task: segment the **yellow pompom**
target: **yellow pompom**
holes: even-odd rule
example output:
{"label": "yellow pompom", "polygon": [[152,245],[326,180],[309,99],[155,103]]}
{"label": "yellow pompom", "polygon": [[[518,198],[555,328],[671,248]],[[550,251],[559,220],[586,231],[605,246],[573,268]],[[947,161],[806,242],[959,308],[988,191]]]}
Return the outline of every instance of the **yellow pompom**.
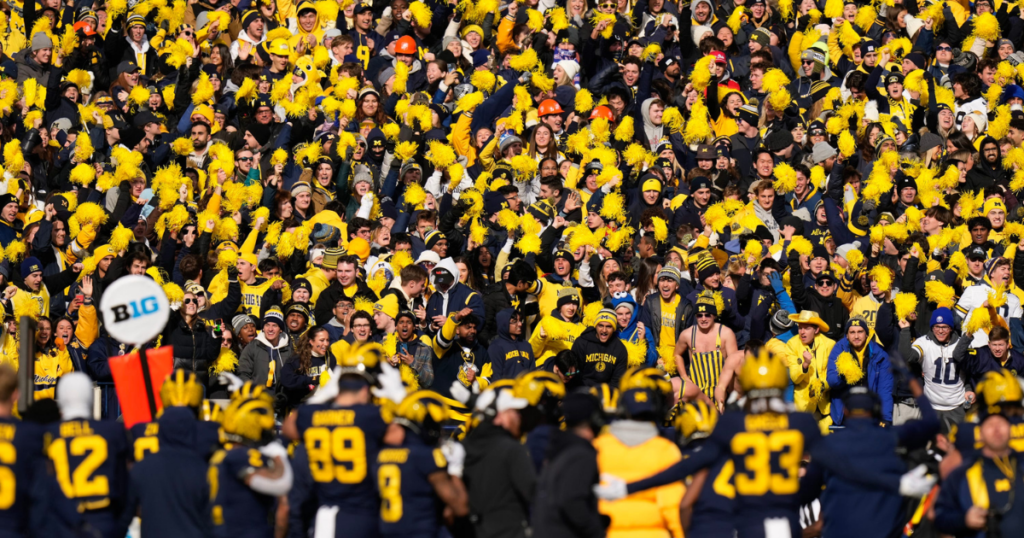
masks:
{"label": "yellow pompom", "polygon": [[813,246],[811,242],[802,236],[793,236],[787,249],[787,252],[796,251],[798,254],[810,257],[813,252]]}
{"label": "yellow pompom", "polygon": [[395,149],[395,157],[402,161],[405,161],[413,158],[418,153],[418,143],[408,141],[406,142],[402,142],[397,145]]}
{"label": "yellow pompom", "polygon": [[776,181],[772,184],[776,190],[785,193],[789,193],[794,191],[797,183],[797,175],[795,170],[789,164],[781,163],[774,167],[774,174]]}
{"label": "yellow pompom", "polygon": [[633,120],[632,116],[624,116],[614,131],[615,140],[622,142],[628,142],[632,140],[634,132]]}
{"label": "yellow pompom", "polygon": [[937,307],[944,307],[951,308],[956,304],[956,299],[955,289],[937,280],[925,282],[925,296],[929,302],[936,304]]}
{"label": "yellow pompom", "polygon": [[715,59],[714,56],[708,55],[697,61],[692,72],[690,81],[694,89],[701,93],[707,88],[711,81],[711,66]]}
{"label": "yellow pompom", "polygon": [[412,14],[413,21],[421,28],[430,28],[433,14],[430,8],[423,1],[416,1],[409,4],[408,9]]}
{"label": "yellow pompom", "polygon": [[539,60],[536,52],[534,49],[529,49],[518,55],[512,56],[509,60],[509,65],[512,70],[524,72],[532,70]]}
{"label": "yellow pompom", "polygon": [[896,316],[898,320],[906,320],[909,315],[916,311],[918,299],[916,295],[912,293],[902,292],[896,295],[893,300]]}
{"label": "yellow pompom", "polygon": [[850,352],[843,352],[837,357],[836,364],[837,371],[844,379],[848,385],[856,385],[863,378],[864,374],[863,369]]}

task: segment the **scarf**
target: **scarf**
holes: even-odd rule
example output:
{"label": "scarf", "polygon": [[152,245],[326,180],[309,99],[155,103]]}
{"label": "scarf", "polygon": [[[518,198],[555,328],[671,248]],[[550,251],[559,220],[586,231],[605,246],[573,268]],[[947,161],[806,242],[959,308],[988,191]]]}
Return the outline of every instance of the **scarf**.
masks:
{"label": "scarf", "polygon": [[779,227],[770,211],[764,209],[757,203],[753,203],[755,214],[762,222],[771,233],[775,241],[777,242],[780,236],[779,231]]}

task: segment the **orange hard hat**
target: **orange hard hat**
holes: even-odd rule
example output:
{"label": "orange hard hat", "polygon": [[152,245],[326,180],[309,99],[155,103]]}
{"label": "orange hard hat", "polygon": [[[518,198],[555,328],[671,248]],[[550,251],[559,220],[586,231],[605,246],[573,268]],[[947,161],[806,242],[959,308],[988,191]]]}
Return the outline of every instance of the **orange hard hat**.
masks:
{"label": "orange hard hat", "polygon": [[602,105],[594,108],[590,116],[590,120],[597,118],[604,118],[613,121],[614,119],[613,113],[609,107]]}
{"label": "orange hard hat", "polygon": [[546,99],[540,103],[538,110],[538,116],[542,117],[545,116],[555,114],[561,114],[564,112],[560,105],[554,99]]}
{"label": "orange hard hat", "polygon": [[404,54],[413,55],[417,54],[417,46],[415,40],[410,36],[403,36],[397,40],[395,47],[395,54]]}

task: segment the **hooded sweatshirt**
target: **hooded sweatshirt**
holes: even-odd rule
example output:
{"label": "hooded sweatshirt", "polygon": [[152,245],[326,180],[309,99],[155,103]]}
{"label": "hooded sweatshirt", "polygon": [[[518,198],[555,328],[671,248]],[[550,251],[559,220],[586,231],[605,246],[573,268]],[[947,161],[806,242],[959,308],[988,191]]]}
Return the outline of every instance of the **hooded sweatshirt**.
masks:
{"label": "hooded sweatshirt", "polygon": [[294,354],[289,337],[283,330],[276,345],[271,344],[262,332],[241,351],[237,372],[242,381],[251,380],[255,383],[266,386],[276,386],[279,382],[284,364],[293,358]]}
{"label": "hooded sweatshirt", "polygon": [[145,515],[143,527],[147,537],[209,536],[211,531],[208,507],[210,489],[206,480],[208,466],[201,452],[195,449],[198,437],[199,422],[188,408],[178,407],[167,407],[158,421],[159,427],[158,437],[160,450],[147,456],[144,460],[135,464],[130,473],[131,486],[129,490],[128,509],[123,512],[129,518],[136,515],[136,507]]}
{"label": "hooded sweatshirt", "polygon": [[533,355],[531,345],[525,341],[523,334],[512,336],[509,332],[510,321],[515,310],[510,307],[499,311],[496,317],[497,325],[497,337],[490,342],[488,349],[489,359],[493,369],[492,382],[502,379],[513,379],[523,372],[532,369]]}
{"label": "hooded sweatshirt", "polygon": [[[451,313],[456,312],[467,306],[471,308],[478,321],[478,332],[483,325],[485,318],[485,312],[483,299],[480,294],[475,292],[469,287],[459,282],[460,272],[452,258],[448,257],[441,260],[435,269],[444,269],[454,276],[454,282],[447,292],[438,291],[431,295],[427,304],[427,317],[429,321],[436,316],[446,316]],[[430,275],[430,283],[436,290],[436,282],[433,270]]]}
{"label": "hooded sweatshirt", "polygon": [[607,383],[611,385],[616,385],[627,369],[628,355],[625,345],[621,342],[616,334],[612,335],[609,341],[605,343],[600,341],[595,328],[589,327],[574,342],[572,349],[582,361],[580,370],[584,384],[589,387]]}
{"label": "hooded sweatshirt", "polygon": [[650,108],[656,99],[650,98],[643,101],[641,108],[641,113],[643,121],[644,139],[647,143],[648,148],[655,148],[660,140],[663,136],[664,129],[662,124],[656,124],[651,120],[650,113]]}

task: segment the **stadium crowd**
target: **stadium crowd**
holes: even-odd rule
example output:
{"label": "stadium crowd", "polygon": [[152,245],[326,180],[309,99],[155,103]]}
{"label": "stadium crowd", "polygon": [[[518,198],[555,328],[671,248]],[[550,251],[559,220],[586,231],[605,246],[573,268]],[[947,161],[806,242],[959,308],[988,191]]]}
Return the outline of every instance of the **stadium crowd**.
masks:
{"label": "stadium crowd", "polygon": [[[0,4],[0,317],[0,536],[166,537],[765,537],[1024,536],[1024,411],[1022,407],[1024,232],[1024,7],[1004,0],[696,0],[674,4],[659,0],[315,0],[9,0]],[[153,421],[127,425],[119,414],[109,359],[138,350],[108,333],[99,307],[105,291],[125,275],[145,275],[160,284],[172,308],[166,328],[143,349],[171,346],[174,370],[156,390],[161,410]],[[35,335],[18,333],[24,317],[35,319]],[[22,338],[34,338],[34,356],[22,356]],[[31,383],[16,374],[31,365]]]}

